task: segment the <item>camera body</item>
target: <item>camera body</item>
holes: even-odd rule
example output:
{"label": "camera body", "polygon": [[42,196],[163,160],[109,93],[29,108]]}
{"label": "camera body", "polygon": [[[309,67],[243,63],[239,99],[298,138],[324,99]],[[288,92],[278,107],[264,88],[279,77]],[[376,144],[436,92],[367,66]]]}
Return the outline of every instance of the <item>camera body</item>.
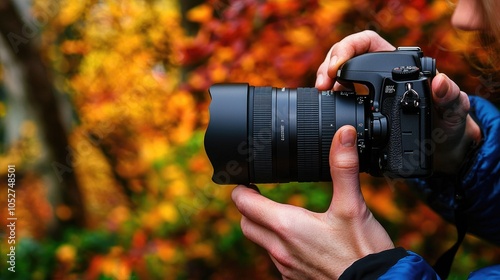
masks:
{"label": "camera body", "polygon": [[[432,152],[429,148],[431,144],[431,91],[430,82],[436,73],[435,60],[429,57],[425,57],[419,47],[400,47],[397,51],[369,53],[353,58],[345,63],[338,71],[337,76],[340,81],[358,83],[362,84],[368,87],[371,106],[370,111],[370,128],[364,131],[368,136],[363,137],[361,129],[358,129],[358,149],[360,156],[361,169],[375,176],[385,175],[391,177],[426,177],[432,175]],[[371,140],[368,150],[365,144],[367,138]]]}
{"label": "camera body", "polygon": [[343,125],[353,125],[357,131],[357,145],[360,162],[360,172],[366,172],[374,176],[384,176],[404,178],[426,177],[432,175],[431,108],[431,96],[430,81],[436,74],[435,59],[424,56],[419,47],[404,47],[394,51],[368,53],[350,59],[339,68],[336,79],[342,82],[363,84],[368,88],[369,94],[362,95],[352,91],[319,91],[314,88],[290,88],[256,87],[245,84],[215,84],[209,90],[212,100],[210,106],[210,120],[205,136],[205,150],[214,168],[213,182],[220,184],[238,184],[259,183],[331,181],[328,158],[331,140],[335,132]]}

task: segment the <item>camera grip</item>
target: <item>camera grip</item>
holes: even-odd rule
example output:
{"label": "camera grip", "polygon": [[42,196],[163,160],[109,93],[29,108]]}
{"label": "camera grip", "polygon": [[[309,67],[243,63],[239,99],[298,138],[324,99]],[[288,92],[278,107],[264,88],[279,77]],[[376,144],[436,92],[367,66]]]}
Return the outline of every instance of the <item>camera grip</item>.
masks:
{"label": "camera grip", "polygon": [[382,113],[387,116],[389,120],[388,139],[387,145],[385,150],[386,152],[384,161],[385,169],[384,167],[385,172],[392,174],[398,174],[403,167],[403,161],[402,156],[403,152],[402,143],[401,122],[399,100],[395,97],[389,97],[384,100],[382,108]]}

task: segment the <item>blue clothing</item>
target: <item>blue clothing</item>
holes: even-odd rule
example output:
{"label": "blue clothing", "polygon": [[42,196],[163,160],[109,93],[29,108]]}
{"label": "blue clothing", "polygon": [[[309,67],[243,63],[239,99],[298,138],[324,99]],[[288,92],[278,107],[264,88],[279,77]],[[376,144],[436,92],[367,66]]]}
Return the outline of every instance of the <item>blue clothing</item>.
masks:
{"label": "blue clothing", "polygon": [[[429,206],[450,222],[454,222],[455,208],[460,207],[467,225],[468,232],[494,244],[500,245],[500,112],[495,106],[486,100],[479,97],[470,96],[471,112],[482,131],[483,141],[470,157],[466,161],[460,173],[463,178],[449,177],[435,177],[415,182],[415,186],[423,195]],[[356,262],[344,272],[340,279],[440,279],[432,267],[417,254],[408,250],[405,254],[401,252],[402,247],[363,257],[365,264],[361,265],[360,261]],[[468,279],[500,279],[500,264],[481,269],[470,274]],[[391,259],[386,256],[396,256],[397,262],[393,260],[384,266],[378,263],[379,275],[372,277],[365,271],[366,264],[381,258],[382,253],[385,259]],[[459,199],[456,193],[460,194]]]}

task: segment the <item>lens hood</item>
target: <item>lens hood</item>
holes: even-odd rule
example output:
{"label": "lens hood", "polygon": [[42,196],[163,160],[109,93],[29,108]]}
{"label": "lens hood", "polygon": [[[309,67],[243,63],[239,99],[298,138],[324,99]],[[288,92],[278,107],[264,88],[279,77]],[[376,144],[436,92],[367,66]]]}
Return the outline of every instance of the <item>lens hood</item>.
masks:
{"label": "lens hood", "polygon": [[248,98],[249,84],[216,84],[210,87],[209,92],[212,100],[209,107],[210,117],[210,121],[205,136],[204,142],[207,155],[211,162],[214,169],[212,180],[218,184],[233,184],[249,182],[248,159],[249,155],[248,132]]}

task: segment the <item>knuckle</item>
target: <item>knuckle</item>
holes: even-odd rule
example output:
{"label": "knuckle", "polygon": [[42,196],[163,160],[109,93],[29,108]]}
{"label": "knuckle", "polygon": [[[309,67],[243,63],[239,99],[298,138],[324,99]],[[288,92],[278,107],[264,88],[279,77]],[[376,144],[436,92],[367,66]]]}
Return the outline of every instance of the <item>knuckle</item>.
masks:
{"label": "knuckle", "polygon": [[345,204],[341,206],[343,207],[337,207],[335,210],[335,216],[339,219],[345,222],[352,223],[353,223],[361,218],[367,217],[365,216],[370,214],[364,209],[366,208],[360,207],[355,203],[351,203],[349,204]]}
{"label": "knuckle", "polygon": [[244,235],[248,237],[251,231],[251,225],[245,217],[243,217],[240,222],[240,226],[242,231]]}
{"label": "knuckle", "polygon": [[328,57],[327,57],[324,62],[322,62],[318,69],[316,74],[319,75],[319,74],[323,74],[325,72],[325,68],[326,70],[328,66]]}
{"label": "knuckle", "polygon": [[450,123],[454,124],[461,123],[465,122],[467,116],[470,109],[470,103],[467,94],[461,91],[460,93],[455,99],[450,101],[445,104],[441,104],[440,108],[438,108],[438,116],[442,119]]}
{"label": "knuckle", "polygon": [[237,194],[237,191],[233,191],[231,197],[234,203],[239,210],[240,208],[244,203],[244,199],[241,196]]}
{"label": "knuckle", "polygon": [[268,252],[281,266],[288,267],[288,268],[293,266],[292,256],[287,250],[280,246],[271,246],[268,250]]}
{"label": "knuckle", "polygon": [[239,199],[238,193],[238,189],[237,188],[233,189],[233,190],[231,194],[231,198],[236,205]]}
{"label": "knuckle", "polygon": [[359,33],[363,34],[364,36],[371,37],[377,37],[379,36],[378,33],[374,32],[376,31],[370,30],[364,30]]}
{"label": "knuckle", "polygon": [[365,30],[360,33],[360,38],[362,41],[363,39],[366,44],[372,43],[370,42],[375,39],[376,36],[378,36],[378,34],[371,30]]}
{"label": "knuckle", "polygon": [[233,196],[233,201],[236,207],[241,214],[245,216],[249,211],[250,204],[248,200],[245,196],[238,195],[234,197]]}
{"label": "knuckle", "polygon": [[354,157],[349,155],[339,155],[333,160],[332,160],[330,164],[332,169],[336,171],[340,171],[344,173],[355,174],[359,173],[359,163],[358,165],[359,160],[358,157]]}
{"label": "knuckle", "polygon": [[356,219],[360,216],[360,212],[362,212],[356,207],[351,204],[347,207],[342,208],[339,212],[339,218],[340,216],[343,220],[347,220],[351,221]]}
{"label": "knuckle", "polygon": [[291,229],[291,223],[290,219],[286,218],[282,218],[280,219],[279,219],[273,223],[273,231],[281,237],[286,239],[287,236]]}
{"label": "knuckle", "polygon": [[468,96],[465,92],[461,91],[460,93],[460,97],[462,101],[461,102],[462,106],[462,110],[468,113],[470,109],[470,102]]}

